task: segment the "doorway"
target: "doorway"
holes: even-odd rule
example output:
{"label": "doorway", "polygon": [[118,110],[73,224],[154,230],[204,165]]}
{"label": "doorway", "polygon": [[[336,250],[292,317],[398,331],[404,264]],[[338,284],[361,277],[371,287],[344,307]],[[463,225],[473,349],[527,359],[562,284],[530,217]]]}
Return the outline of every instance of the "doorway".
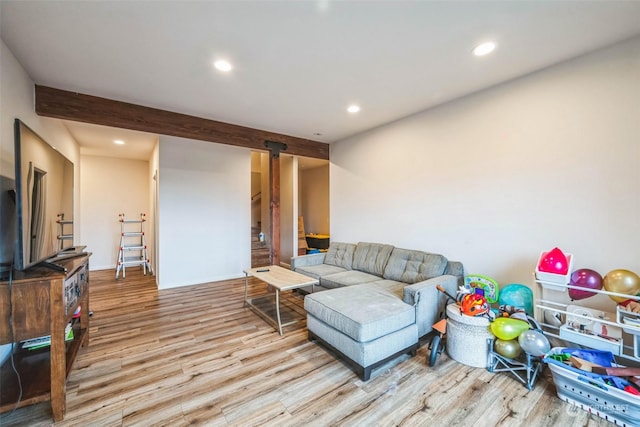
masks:
{"label": "doorway", "polygon": [[269,157],[267,153],[251,151],[251,267],[270,265],[270,246],[269,242],[270,230],[269,185]]}
{"label": "doorway", "polygon": [[[329,218],[329,161],[289,155],[280,154],[280,264],[285,267],[289,267],[291,257],[306,253],[306,241],[303,232],[328,235],[330,223]],[[271,246],[270,235],[271,204],[269,180],[269,152],[251,152],[251,266],[255,267],[271,264],[270,255]],[[264,235],[262,242],[260,232]]]}

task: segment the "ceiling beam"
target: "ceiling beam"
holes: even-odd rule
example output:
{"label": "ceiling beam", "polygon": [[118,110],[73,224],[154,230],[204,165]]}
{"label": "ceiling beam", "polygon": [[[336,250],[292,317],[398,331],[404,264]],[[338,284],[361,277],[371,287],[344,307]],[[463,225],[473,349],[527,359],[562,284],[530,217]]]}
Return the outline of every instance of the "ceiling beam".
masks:
{"label": "ceiling beam", "polygon": [[241,126],[183,114],[109,99],[37,85],[35,85],[35,110],[38,115],[42,116],[146,132],[243,147],[265,151],[265,141],[272,141],[287,144],[286,154],[329,160],[329,145],[325,143]]}

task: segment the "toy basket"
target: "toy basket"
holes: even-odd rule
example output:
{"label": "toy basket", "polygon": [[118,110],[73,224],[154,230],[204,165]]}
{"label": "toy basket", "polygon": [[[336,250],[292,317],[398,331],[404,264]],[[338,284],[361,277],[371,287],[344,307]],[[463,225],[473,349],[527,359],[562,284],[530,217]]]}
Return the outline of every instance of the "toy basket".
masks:
{"label": "toy basket", "polygon": [[631,427],[640,426],[640,396],[636,396],[612,386],[608,385],[605,381],[606,376],[583,371],[567,365],[548,356],[571,351],[565,348],[554,348],[543,358],[551,370],[553,379],[559,398],[578,407],[617,425]]}
{"label": "toy basket", "polygon": [[454,303],[448,305],[446,309],[447,320],[446,333],[447,334],[446,345],[447,354],[454,360],[460,363],[477,368],[487,368],[487,347],[486,340],[494,337],[489,328],[489,319],[485,317],[474,317],[462,314],[458,305]]}

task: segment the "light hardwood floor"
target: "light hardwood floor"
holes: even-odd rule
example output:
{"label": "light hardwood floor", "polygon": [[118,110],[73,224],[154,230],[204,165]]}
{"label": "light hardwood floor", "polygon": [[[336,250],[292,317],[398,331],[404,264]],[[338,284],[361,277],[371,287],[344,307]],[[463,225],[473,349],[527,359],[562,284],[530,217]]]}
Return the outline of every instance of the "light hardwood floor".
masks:
{"label": "light hardwood floor", "polygon": [[[355,374],[321,347],[308,341],[304,321],[286,328],[283,337],[243,305],[243,279],[157,291],[152,277],[145,276],[133,269],[127,269],[127,278],[115,281],[113,270],[91,272],[91,334],[89,346],[81,350],[68,379],[66,417],[58,426],[181,426],[192,425],[225,426],[273,425],[284,426],[432,426],[607,426],[611,424],[559,400],[547,372],[530,392],[508,373],[494,373],[461,365],[442,354],[434,368],[427,367],[428,344],[423,345],[415,358],[404,358],[393,366],[384,367],[367,382],[360,381]],[[2,426],[36,426],[53,425],[48,402],[19,409],[9,416],[5,413],[0,420]],[[285,301],[303,315],[302,295],[290,292]],[[252,281],[253,292],[261,286]]]}

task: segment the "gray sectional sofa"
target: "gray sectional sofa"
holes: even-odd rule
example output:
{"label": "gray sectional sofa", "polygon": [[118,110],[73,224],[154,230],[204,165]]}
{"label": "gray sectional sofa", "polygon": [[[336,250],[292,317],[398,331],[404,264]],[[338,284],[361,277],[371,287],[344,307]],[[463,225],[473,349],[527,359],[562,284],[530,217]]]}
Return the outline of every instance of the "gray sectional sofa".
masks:
{"label": "gray sectional sofa", "polygon": [[429,333],[444,308],[445,298],[435,287],[439,284],[453,295],[465,276],[461,262],[449,261],[442,255],[420,251],[397,248],[391,245],[361,242],[357,244],[332,242],[326,253],[312,254],[292,258],[291,267],[294,271],[319,279],[319,285],[314,293],[306,295],[304,305],[307,312],[307,325],[310,340],[319,342],[330,349],[347,362],[365,381],[369,379],[373,369],[400,355],[407,353],[415,355],[419,338]]}

